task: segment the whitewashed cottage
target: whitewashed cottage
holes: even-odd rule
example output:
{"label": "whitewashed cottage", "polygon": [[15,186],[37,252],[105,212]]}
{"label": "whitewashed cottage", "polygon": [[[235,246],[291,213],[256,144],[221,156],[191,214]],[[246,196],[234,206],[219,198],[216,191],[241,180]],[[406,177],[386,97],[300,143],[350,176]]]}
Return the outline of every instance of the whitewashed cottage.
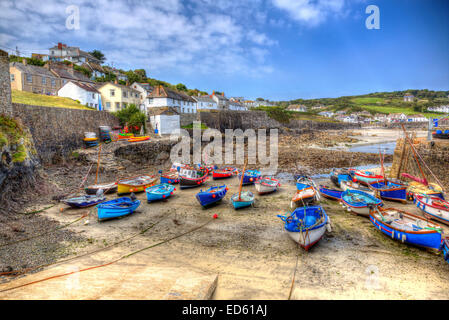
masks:
{"label": "whitewashed cottage", "polygon": [[100,110],[101,100],[101,95],[99,91],[92,85],[86,83],[82,83],[73,81],[69,81],[58,90],[58,96],[65,97],[80,101],[81,104]]}
{"label": "whitewashed cottage", "polygon": [[154,88],[150,95],[147,96],[148,102],[147,100],[148,109],[159,107],[171,107],[176,109],[180,113],[197,113],[197,102],[193,98],[186,94],[182,92],[164,87],[160,85]]}

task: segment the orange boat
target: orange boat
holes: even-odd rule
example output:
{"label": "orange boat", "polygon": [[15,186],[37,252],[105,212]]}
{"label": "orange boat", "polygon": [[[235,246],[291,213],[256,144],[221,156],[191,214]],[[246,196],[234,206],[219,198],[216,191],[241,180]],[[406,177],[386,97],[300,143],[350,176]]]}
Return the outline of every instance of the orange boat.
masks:
{"label": "orange boat", "polygon": [[136,142],[149,140],[151,138],[148,136],[143,136],[139,137],[132,137],[127,140],[130,142]]}

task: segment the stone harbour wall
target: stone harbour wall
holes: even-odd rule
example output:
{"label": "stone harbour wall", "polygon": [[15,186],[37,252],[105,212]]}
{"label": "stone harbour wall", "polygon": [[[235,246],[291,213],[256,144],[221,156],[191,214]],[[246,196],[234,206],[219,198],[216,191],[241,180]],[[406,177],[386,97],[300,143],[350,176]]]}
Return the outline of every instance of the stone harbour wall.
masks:
{"label": "stone harbour wall", "polygon": [[11,94],[10,80],[9,65],[9,61],[8,54],[4,51],[0,49],[0,114],[12,115]]}

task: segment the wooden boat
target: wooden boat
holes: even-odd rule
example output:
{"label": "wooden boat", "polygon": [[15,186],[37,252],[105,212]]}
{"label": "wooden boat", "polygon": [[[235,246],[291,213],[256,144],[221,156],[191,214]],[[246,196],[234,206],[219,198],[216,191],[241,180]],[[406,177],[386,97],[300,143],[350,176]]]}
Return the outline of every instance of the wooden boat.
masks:
{"label": "wooden boat", "polygon": [[[261,172],[257,170],[248,170],[244,172],[243,177],[243,185],[247,185],[254,184],[261,176]],[[239,178],[241,178],[243,174],[239,174]]]}
{"label": "wooden boat", "polygon": [[415,195],[421,194],[422,195],[438,197],[444,200],[443,192],[442,188],[438,185],[434,183],[428,183],[428,185],[427,186],[419,182],[415,181],[410,181],[407,188],[407,193],[409,197],[409,199],[414,199]]}
{"label": "wooden boat", "polygon": [[170,171],[175,171],[180,172],[180,170],[184,168],[189,167],[189,165],[185,164],[183,164],[175,162],[176,163],[173,163],[170,169]]}
{"label": "wooden boat", "polygon": [[449,139],[449,130],[445,130],[444,132],[441,130],[437,130],[433,132],[432,131],[432,135],[434,139]]}
{"label": "wooden boat", "polygon": [[99,139],[95,137],[91,137],[93,138],[86,138],[82,139],[86,142],[89,142],[96,141]]}
{"label": "wooden boat", "polygon": [[238,193],[234,194],[231,198],[231,202],[236,210],[239,209],[251,206],[254,202],[255,197],[253,193],[249,191],[242,191],[240,195],[240,198]]}
{"label": "wooden boat", "polygon": [[106,200],[106,197],[102,194],[104,193],[100,193],[97,195],[86,195],[60,200],[64,203],[68,205],[73,208],[83,208],[93,206],[98,204]]}
{"label": "wooden boat", "polygon": [[162,183],[164,184],[159,184],[145,189],[146,194],[148,203],[155,201],[162,200],[169,198],[173,194],[176,189],[173,185],[166,183]]}
{"label": "wooden boat", "polygon": [[116,182],[113,182],[109,183],[92,185],[85,187],[85,192],[90,195],[97,194],[97,192],[101,189],[104,194],[113,193],[117,192],[117,184]]}
{"label": "wooden boat", "polygon": [[296,184],[297,190],[302,190],[308,187],[315,187],[316,189],[316,186],[314,182],[309,176],[301,175],[295,175]]}
{"label": "wooden boat", "polygon": [[341,187],[341,181],[343,180],[347,181],[352,179],[348,168],[333,168],[330,174],[330,179],[337,187]]}
{"label": "wooden boat", "polygon": [[343,180],[345,181],[341,181],[341,187],[343,191],[352,190],[357,190],[362,191],[369,194],[374,196],[375,191],[357,182],[355,182],[348,180]]}
{"label": "wooden boat", "polygon": [[97,205],[97,212],[98,220],[103,220],[107,219],[116,218],[128,215],[134,212],[139,206],[141,202],[135,198],[135,197],[132,193],[131,197],[123,197],[108,201]]}
{"label": "wooden boat", "polygon": [[207,170],[201,169],[196,169],[189,167],[184,167],[179,173],[179,181],[181,189],[196,187],[197,187],[203,184],[208,178],[208,174]]}
{"label": "wooden boat", "polygon": [[341,202],[343,207],[346,207],[348,211],[360,215],[365,216],[369,216],[370,211],[370,207],[378,207],[383,205],[382,200],[379,199],[369,194],[362,191],[356,190],[346,190],[342,195]]}
{"label": "wooden boat", "polygon": [[276,191],[280,185],[279,180],[273,178],[267,177],[265,177],[260,179],[255,182],[255,187],[259,194],[266,194],[271,193]]}
{"label": "wooden boat", "polygon": [[128,142],[135,142],[146,141],[150,139],[150,136],[142,136],[138,137],[130,137],[128,140]]}
{"label": "wooden boat", "polygon": [[449,202],[442,199],[438,197],[427,196],[421,195],[415,195],[414,202],[416,205],[423,213],[426,218],[433,219],[442,223],[449,225]]}
{"label": "wooden boat", "polygon": [[333,189],[330,188],[326,186],[321,185],[319,188],[319,191],[321,195],[329,199],[334,200],[340,201],[341,199],[341,197],[344,191]]}
{"label": "wooden boat", "polygon": [[156,184],[158,179],[154,176],[143,175],[126,179],[119,180],[117,188],[118,195],[133,193],[144,192],[146,188],[150,187]]}
{"label": "wooden boat", "polygon": [[176,184],[179,183],[179,176],[177,171],[173,171],[165,172],[160,171],[159,173],[161,174],[160,179],[160,183]]}
{"label": "wooden boat", "polygon": [[223,199],[226,194],[228,190],[227,186],[225,185],[221,185],[223,186],[214,186],[204,191],[200,189],[200,192],[196,194],[196,198],[200,204],[204,207],[206,207],[215,203]]}
{"label": "wooden boat", "polygon": [[308,207],[303,207],[295,209],[292,214],[278,215],[281,220],[285,222],[285,229],[293,240],[306,250],[308,250],[322,238],[325,233],[326,229],[330,230],[330,220],[324,209],[320,206],[312,206]]}
{"label": "wooden boat", "polygon": [[407,186],[399,184],[387,180],[385,181],[380,181],[369,184],[368,187],[374,191],[375,196],[386,200],[395,201],[399,201],[405,204],[407,201]]}
{"label": "wooden boat", "polygon": [[235,167],[231,167],[227,166],[229,167],[225,167],[218,169],[214,169],[212,173],[212,176],[214,180],[217,179],[221,179],[228,178],[232,177],[237,174],[238,171],[237,170]]}
{"label": "wooden boat", "polygon": [[351,170],[352,175],[354,180],[358,181],[359,182],[368,185],[372,183],[377,182],[384,179],[383,175],[378,175],[373,173],[369,171],[353,170]]}
{"label": "wooden boat", "polygon": [[443,253],[443,257],[445,260],[445,261],[449,263],[449,238],[442,240],[441,248]]}
{"label": "wooden boat", "polygon": [[374,226],[382,232],[393,239],[406,243],[430,249],[440,250],[442,239],[442,230],[440,226],[416,215],[400,210],[392,208],[376,208],[371,210],[369,217]]}
{"label": "wooden boat", "polygon": [[128,139],[134,137],[134,134],[130,133],[119,133],[118,135],[118,139],[120,140],[124,139]]}
{"label": "wooden boat", "polygon": [[317,190],[313,187],[309,186],[301,190],[297,190],[291,201],[291,208],[299,207],[300,206],[304,206],[311,203],[315,201],[317,194]]}

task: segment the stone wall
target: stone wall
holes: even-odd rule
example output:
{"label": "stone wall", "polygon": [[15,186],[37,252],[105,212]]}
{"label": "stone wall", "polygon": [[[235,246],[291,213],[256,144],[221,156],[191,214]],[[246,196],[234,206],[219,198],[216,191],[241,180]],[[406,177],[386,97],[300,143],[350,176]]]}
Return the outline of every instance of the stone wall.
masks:
{"label": "stone wall", "polygon": [[192,114],[180,113],[180,126],[186,126],[192,124],[194,120],[195,121],[199,120],[199,115],[198,113]]}
{"label": "stone wall", "polygon": [[9,72],[9,61],[8,54],[4,51],[0,50],[0,114],[12,115],[11,114],[12,111],[11,100],[10,73]]}
{"label": "stone wall", "polygon": [[[417,139],[414,139],[414,145],[418,153],[423,159],[427,165],[438,178],[441,182],[446,191],[449,191],[449,141],[441,140],[436,139],[432,141],[428,141],[424,138]],[[408,143],[406,145],[406,151],[403,158],[402,156],[404,139],[398,139],[394,155],[390,176],[394,178],[400,177],[400,174],[405,172],[421,178],[421,174]],[[426,167],[421,162],[420,164],[429,182],[436,182]],[[401,161],[402,157],[402,166],[400,165]]]}
{"label": "stone wall", "polygon": [[109,112],[49,107],[25,105],[12,103],[13,117],[20,119],[23,124],[28,127],[32,135],[36,149],[41,161],[45,164],[58,162],[74,150],[83,147],[84,132],[95,132],[99,136],[99,126],[105,125],[114,126],[119,124],[118,119]]}

